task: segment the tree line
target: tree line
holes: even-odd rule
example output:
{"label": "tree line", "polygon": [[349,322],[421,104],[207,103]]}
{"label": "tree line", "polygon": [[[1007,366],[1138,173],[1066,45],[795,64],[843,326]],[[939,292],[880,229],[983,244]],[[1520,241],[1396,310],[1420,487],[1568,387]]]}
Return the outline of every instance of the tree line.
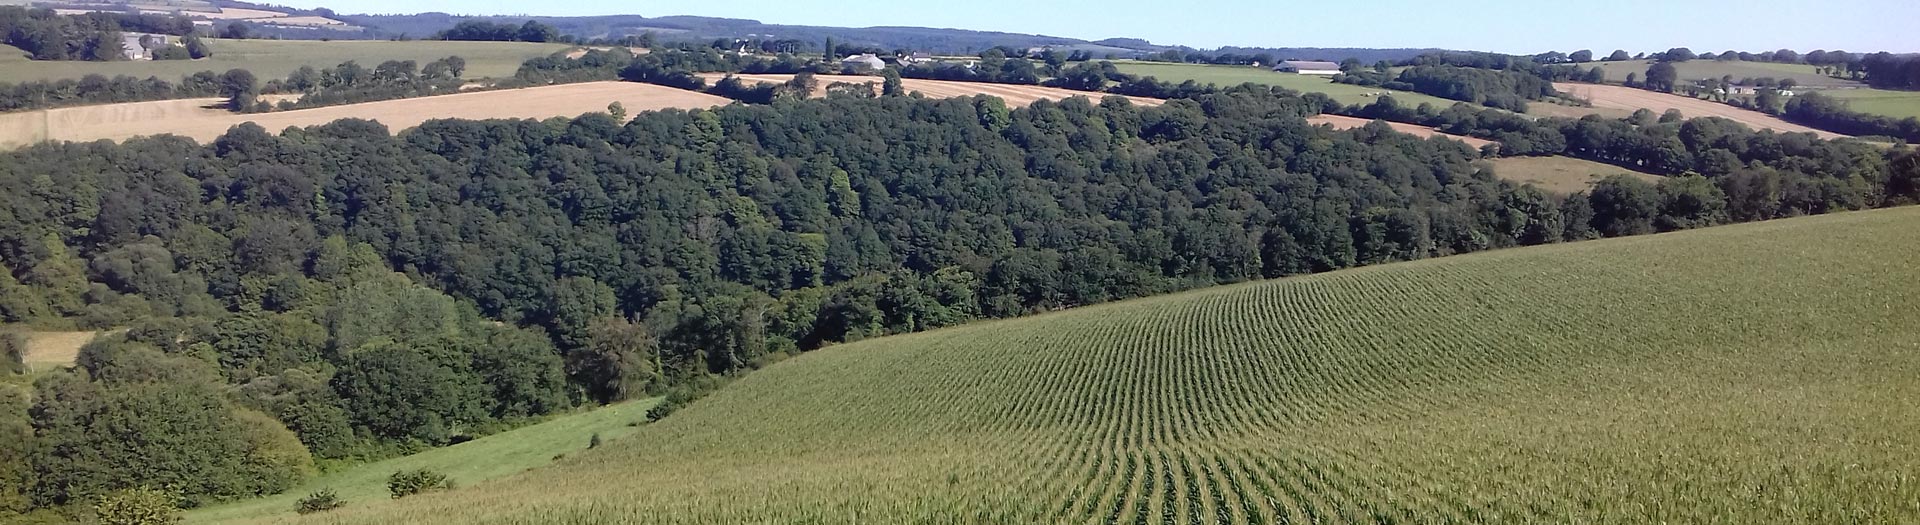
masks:
{"label": "tree line", "polygon": [[220,75],[210,70],[186,76],[176,83],[153,77],[142,79],[125,75],[111,77],[95,74],[85,76],[79,80],[65,79],[50,81],[33,81],[14,84],[0,83],[0,112],[43,109],[83,105],[210,97],[220,93]]}
{"label": "tree line", "polygon": [[[264,94],[300,94],[297,100],[284,100],[270,107],[275,110],[287,110],[458,93],[467,82],[462,78],[466,68],[466,61],[457,55],[420,65],[412,60],[384,62],[370,69],[351,60],[326,70],[304,65],[290,74],[283,80],[278,79],[267,81],[260,91]],[[257,103],[250,105],[254,111],[262,111],[269,107]]]}
{"label": "tree line", "polygon": [[483,20],[467,20],[458,23],[453,27],[436,33],[432,38],[436,40],[520,42],[563,42],[569,40],[553,27],[531,19],[519,25],[508,23],[496,23]]}

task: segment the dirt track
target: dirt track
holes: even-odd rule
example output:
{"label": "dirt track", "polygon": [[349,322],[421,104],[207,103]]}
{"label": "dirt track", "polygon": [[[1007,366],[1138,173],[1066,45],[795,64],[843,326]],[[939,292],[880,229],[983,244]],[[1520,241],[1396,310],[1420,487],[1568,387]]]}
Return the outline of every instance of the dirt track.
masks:
{"label": "dirt track", "polygon": [[[902,87],[909,92],[918,92],[935,99],[985,95],[997,97],[1014,106],[1026,106],[1038,100],[1059,100],[1071,97],[1087,97],[1097,99],[1114,95],[1037,86],[914,79],[902,79]],[[878,90],[883,78],[868,76],[818,75],[814,97],[823,97],[827,86],[836,82],[861,83],[872,82]],[[744,81],[771,83],[785,83],[792,79],[793,75],[762,74],[758,75],[734,75]],[[1136,104],[1147,106],[1158,106],[1166,102],[1158,99],[1137,97],[1123,97]],[[711,84],[726,78],[726,74],[701,74]]]}
{"label": "dirt track", "polygon": [[[1476,148],[1495,143],[1493,141],[1472,137],[1447,134],[1429,127],[1403,123],[1389,122],[1389,126],[1399,132],[1422,137],[1440,137],[1458,140]],[[1345,130],[1362,127],[1374,121],[1359,118],[1335,115],[1322,114],[1307,118],[1309,123],[1316,125],[1329,125],[1337,129]]]}
{"label": "dirt track", "polygon": [[286,128],[319,125],[345,118],[375,119],[397,132],[433,119],[540,119],[605,111],[610,102],[619,101],[630,113],[671,108],[707,108],[731,103],[725,98],[656,85],[622,82],[596,82],[524,89],[468,93],[259,114],[236,114],[211,108],[219,99],[196,99],[89,106],[0,115],[0,147],[16,147],[43,139],[70,141],[119,140],[140,136],[174,134],[208,142],[240,123],[254,122],[274,133]]}
{"label": "dirt track", "polygon": [[1842,138],[1846,136],[1791,123],[1764,113],[1734,107],[1729,105],[1677,95],[1658,93],[1646,90],[1617,86],[1586,84],[1556,83],[1553,87],[1575,97],[1587,100],[1597,108],[1632,111],[1644,108],[1660,114],[1670,109],[1677,109],[1688,118],[1701,117],[1719,117],[1740,122],[1756,129],[1767,129],[1790,133],[1814,133],[1824,139]]}

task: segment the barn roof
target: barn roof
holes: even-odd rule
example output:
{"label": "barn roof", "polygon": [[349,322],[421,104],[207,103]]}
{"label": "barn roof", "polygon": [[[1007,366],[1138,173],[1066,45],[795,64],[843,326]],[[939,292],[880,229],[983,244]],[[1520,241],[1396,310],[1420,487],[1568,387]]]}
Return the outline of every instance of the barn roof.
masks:
{"label": "barn roof", "polygon": [[1282,65],[1302,70],[1340,70],[1340,65],[1334,62],[1316,61],[1291,61],[1282,61]]}

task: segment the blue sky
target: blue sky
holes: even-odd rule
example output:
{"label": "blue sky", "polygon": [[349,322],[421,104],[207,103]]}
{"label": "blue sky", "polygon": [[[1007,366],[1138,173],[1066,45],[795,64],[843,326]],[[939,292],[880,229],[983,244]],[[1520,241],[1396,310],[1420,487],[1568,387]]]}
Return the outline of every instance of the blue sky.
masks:
{"label": "blue sky", "polygon": [[1603,54],[1618,47],[1638,52],[1686,46],[1698,52],[1731,50],[1754,51],[1777,49],[1920,52],[1920,0],[1610,0],[1563,2],[1503,0],[1456,1],[1400,0],[1241,0],[971,1],[793,0],[763,1],[687,0],[531,2],[520,0],[284,0],[279,3],[301,7],[328,7],[344,13],[405,13],[435,11],[459,14],[544,15],[634,14],[647,16],[692,15],[755,19],[766,23],[863,27],[885,25],[940,27],[1031,33],[1089,39],[1132,37],[1202,47],[1237,45],[1272,47],[1434,47],[1519,53],[1590,48]]}

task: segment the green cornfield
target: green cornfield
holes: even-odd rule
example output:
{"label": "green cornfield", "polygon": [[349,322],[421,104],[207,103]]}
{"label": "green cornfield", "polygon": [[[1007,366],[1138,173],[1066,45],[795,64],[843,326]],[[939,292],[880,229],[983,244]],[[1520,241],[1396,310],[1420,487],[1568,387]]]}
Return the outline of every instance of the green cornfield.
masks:
{"label": "green cornfield", "polygon": [[1920,520],[1920,261],[1920,207],[1729,226],[1681,233],[1492,252],[1232,286],[840,346],[804,355],[753,374],[635,435],[523,474],[448,492],[305,517],[303,523],[1060,523],[1064,524],[1499,523],[1912,523]]}

